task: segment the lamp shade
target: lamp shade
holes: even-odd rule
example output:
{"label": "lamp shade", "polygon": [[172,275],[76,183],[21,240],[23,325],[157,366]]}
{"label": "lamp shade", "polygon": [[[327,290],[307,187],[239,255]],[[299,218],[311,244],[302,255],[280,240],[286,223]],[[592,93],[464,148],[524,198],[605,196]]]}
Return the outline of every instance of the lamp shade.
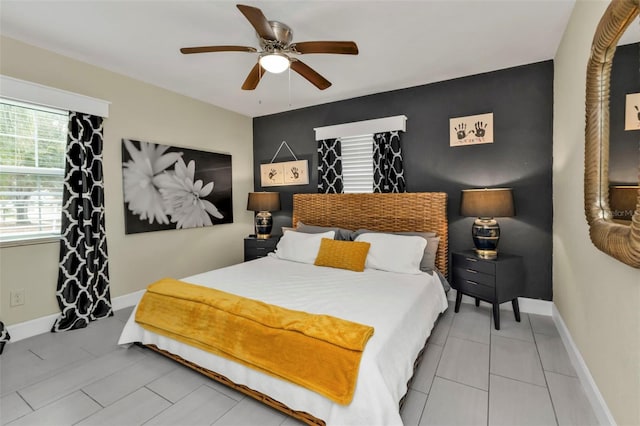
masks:
{"label": "lamp shade", "polygon": [[474,189],[462,190],[462,194],[460,212],[461,216],[492,218],[495,217],[510,217],[515,215],[512,188],[492,188],[490,189]]}
{"label": "lamp shade", "polygon": [[279,192],[251,192],[248,197],[247,210],[256,211],[256,212],[265,211],[276,211],[280,210],[280,196]]}
{"label": "lamp shade", "polygon": [[614,186],[610,186],[609,190],[610,202],[610,208],[614,219],[627,220],[631,220],[635,210],[639,192],[640,190],[640,186],[626,185],[616,185]]}

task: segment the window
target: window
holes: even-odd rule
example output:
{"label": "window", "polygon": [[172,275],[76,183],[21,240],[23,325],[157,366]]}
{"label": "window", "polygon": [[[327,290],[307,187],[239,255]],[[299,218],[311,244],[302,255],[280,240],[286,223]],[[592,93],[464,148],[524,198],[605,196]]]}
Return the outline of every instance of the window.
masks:
{"label": "window", "polygon": [[373,134],[359,136],[341,137],[340,139],[342,158],[342,167],[343,189],[344,193],[373,193]]}
{"label": "window", "polygon": [[61,231],[61,214],[68,112],[0,99],[0,242],[31,239],[41,237],[59,236]]}
{"label": "window", "polygon": [[406,131],[407,116],[402,115],[394,116],[314,128],[316,142],[331,139],[339,139],[341,147],[342,179],[344,193],[372,193],[374,188],[373,141],[374,134],[385,132]]}

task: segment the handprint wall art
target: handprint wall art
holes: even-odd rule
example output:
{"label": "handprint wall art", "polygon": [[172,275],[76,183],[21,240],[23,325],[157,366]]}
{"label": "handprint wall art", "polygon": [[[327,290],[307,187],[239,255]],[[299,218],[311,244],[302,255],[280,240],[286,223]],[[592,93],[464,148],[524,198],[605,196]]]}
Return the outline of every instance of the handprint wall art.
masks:
{"label": "handprint wall art", "polygon": [[231,155],[201,151],[127,139],[122,139],[122,157],[125,229],[126,234],[165,230],[201,227],[224,223],[233,223]]}
{"label": "handprint wall art", "polygon": [[477,115],[453,118],[450,119],[450,146],[454,147],[478,144],[494,143],[493,132],[493,113],[486,113]]}
{"label": "handprint wall art", "polygon": [[309,183],[308,170],[308,160],[300,160],[285,162],[261,164],[261,187],[295,185],[305,185]]}
{"label": "handprint wall art", "polygon": [[625,110],[625,130],[640,130],[640,93],[635,93],[626,95]]}

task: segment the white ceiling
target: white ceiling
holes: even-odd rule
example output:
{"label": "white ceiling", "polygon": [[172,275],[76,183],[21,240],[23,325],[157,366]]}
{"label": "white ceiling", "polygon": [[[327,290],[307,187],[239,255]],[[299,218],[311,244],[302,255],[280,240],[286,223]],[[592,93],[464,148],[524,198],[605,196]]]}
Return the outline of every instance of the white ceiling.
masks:
{"label": "white ceiling", "polygon": [[284,22],[292,28],[294,41],[329,40],[353,40],[358,44],[360,55],[305,55],[300,58],[334,84],[323,92],[295,73],[267,74],[255,91],[243,91],[240,87],[257,59],[257,54],[234,52],[181,55],[179,47],[232,44],[259,47],[254,30],[232,1],[125,1],[119,0],[49,1],[0,0],[0,34],[92,64],[252,117],[386,91],[419,85],[546,60],[553,59],[576,0],[497,0],[351,1],[249,1],[242,3],[260,8],[268,19]]}

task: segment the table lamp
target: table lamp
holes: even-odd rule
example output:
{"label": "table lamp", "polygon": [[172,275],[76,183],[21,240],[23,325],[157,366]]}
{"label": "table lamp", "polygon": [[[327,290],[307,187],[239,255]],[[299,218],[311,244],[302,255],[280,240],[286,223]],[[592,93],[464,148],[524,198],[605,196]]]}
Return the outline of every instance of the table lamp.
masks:
{"label": "table lamp", "polygon": [[460,213],[462,216],[477,217],[472,227],[472,235],[477,255],[482,258],[487,259],[493,259],[497,258],[497,249],[500,236],[500,228],[494,217],[510,217],[515,215],[512,190],[511,188],[494,188],[488,189],[474,189],[462,190]]}
{"label": "table lamp", "polygon": [[279,192],[251,192],[248,196],[247,210],[257,212],[255,219],[256,238],[261,239],[268,239],[271,233],[273,222],[271,212],[280,210],[280,196]]}

